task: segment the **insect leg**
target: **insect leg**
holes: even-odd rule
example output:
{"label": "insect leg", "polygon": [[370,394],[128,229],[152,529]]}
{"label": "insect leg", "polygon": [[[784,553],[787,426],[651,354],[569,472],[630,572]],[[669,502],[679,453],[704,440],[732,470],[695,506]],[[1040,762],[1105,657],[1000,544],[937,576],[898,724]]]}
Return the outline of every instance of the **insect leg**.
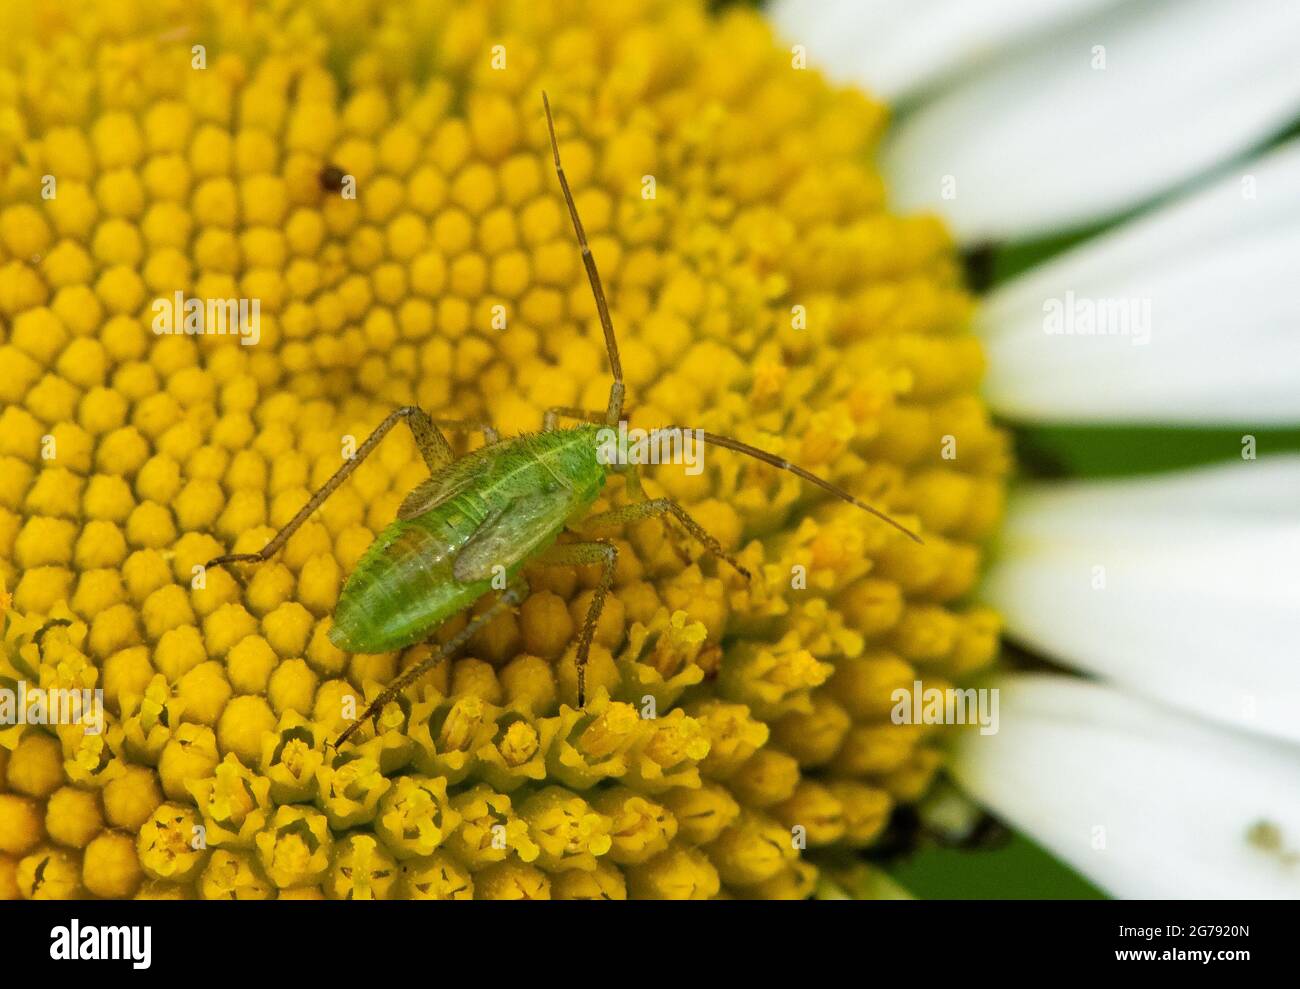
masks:
{"label": "insect leg", "polygon": [[556,544],[537,557],[535,564],[546,566],[568,566],[601,564],[602,572],[580,634],[575,660],[577,675],[577,701],[579,709],[585,706],[585,670],[598,621],[606,598],[612,586],[618,555],[617,547],[609,540],[600,539],[588,542]]}
{"label": "insect leg", "polygon": [[[637,504],[646,502],[648,497],[641,483],[640,471],[636,465],[628,464],[624,465],[611,465],[610,470],[623,478],[625,493],[630,504]],[[693,559],[675,538],[671,543],[671,547],[684,565],[690,565]],[[669,529],[677,536],[681,535],[675,524],[665,519],[665,527]]]}
{"label": "insect leg", "polygon": [[400,421],[406,421],[430,471],[434,471],[455,459],[452,449],[434,422],[425,412],[416,406],[405,406],[391,412],[358,448],[352,458],[346,461],[275,536],[258,553],[226,554],[207,561],[206,568],[237,562],[264,562],[277,552],[311,515],[373,451],[386,434]]}
{"label": "insect leg", "polygon": [[583,410],[575,407],[555,406],[545,410],[543,420],[543,431],[549,432],[557,427],[559,418],[568,418],[603,425],[606,421],[606,413],[597,411]]}
{"label": "insect leg", "polygon": [[614,380],[611,386],[604,422],[610,425],[618,423],[622,416],[625,388],[617,343],[607,302],[595,261],[575,205],[574,199],[562,166],[549,101],[543,91],[543,100],[555,169],[580,248],[583,261],[595,299],[598,314],[605,338],[611,373]]}
{"label": "insect leg", "polygon": [[376,718],[387,704],[392,702],[408,687],[446,657],[453,654],[462,647],[480,630],[504,610],[519,604],[527,592],[527,584],[521,580],[504,589],[496,602],[468,622],[465,627],[446,642],[433,647],[429,656],[393,681],[370,703],[366,709],[339,737],[334,744],[335,749],[339,747],[369,718]]}
{"label": "insect leg", "polygon": [[752,575],[732,555],[726,552],[718,541],[711,535],[679,505],[671,499],[662,497],[625,505],[589,516],[580,523],[579,529],[607,524],[621,524],[646,518],[668,515],[679,523],[713,555],[724,560],[748,581]]}
{"label": "insect leg", "polygon": [[629,464],[627,465],[610,467],[614,472],[620,474],[623,478],[627,495],[630,501],[634,503],[646,502],[647,498],[641,483],[640,474],[636,466]]}
{"label": "insect leg", "polygon": [[456,432],[482,432],[486,444],[492,444],[498,442],[500,437],[496,430],[491,424],[469,420],[435,418],[430,421],[438,428]]}

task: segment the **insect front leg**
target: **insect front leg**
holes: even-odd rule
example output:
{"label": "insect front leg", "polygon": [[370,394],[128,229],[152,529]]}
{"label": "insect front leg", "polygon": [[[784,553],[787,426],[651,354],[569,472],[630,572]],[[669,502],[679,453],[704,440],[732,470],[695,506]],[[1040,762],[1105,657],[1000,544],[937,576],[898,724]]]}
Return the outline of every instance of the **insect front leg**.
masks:
{"label": "insect front leg", "polygon": [[602,539],[588,542],[560,544],[555,544],[538,556],[534,562],[538,565],[549,566],[577,566],[600,564],[602,571],[580,634],[575,659],[577,675],[577,703],[579,708],[585,707],[585,670],[598,621],[608,594],[612,587],[618,554],[617,548],[611,541]]}
{"label": "insect front leg", "polygon": [[395,700],[408,687],[445,658],[463,647],[474,635],[506,609],[517,606],[528,593],[527,583],[519,579],[503,591],[496,602],[468,622],[464,628],[444,643],[433,646],[429,656],[390,683],[344,731],[334,743],[335,749],[339,747],[369,719],[377,720],[385,706]]}
{"label": "insect front leg", "polygon": [[597,424],[605,424],[607,413],[566,406],[555,406],[545,409],[543,417],[543,432],[549,432],[557,429],[559,418],[567,418]]}
{"label": "insect front leg", "polygon": [[622,524],[652,517],[669,516],[679,523],[713,555],[724,560],[749,582],[751,574],[711,535],[678,504],[670,498],[662,497],[632,503],[589,516],[579,524],[578,529],[613,524]]}
{"label": "insect front leg", "polygon": [[435,418],[431,422],[438,428],[456,432],[479,432],[483,434],[485,444],[493,444],[499,441],[500,437],[495,428],[491,424],[470,420]]}
{"label": "insect front leg", "polygon": [[226,554],[207,561],[206,568],[232,563],[264,562],[276,553],[316,510],[374,450],[386,434],[400,421],[406,421],[427,466],[433,472],[454,460],[455,456],[445,437],[431,418],[417,406],[405,406],[391,412],[361,445],[351,459],[347,460],[274,537],[258,553]]}

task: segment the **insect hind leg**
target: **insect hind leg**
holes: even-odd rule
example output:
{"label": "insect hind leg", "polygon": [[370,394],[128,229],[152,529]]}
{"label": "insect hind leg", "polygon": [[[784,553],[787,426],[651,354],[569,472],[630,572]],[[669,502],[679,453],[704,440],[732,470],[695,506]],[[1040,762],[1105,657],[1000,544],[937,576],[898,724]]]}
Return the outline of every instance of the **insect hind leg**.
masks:
{"label": "insect hind leg", "polygon": [[362,726],[367,719],[377,720],[384,708],[402,694],[404,690],[444,659],[453,654],[465,645],[474,635],[505,610],[519,604],[527,594],[527,584],[521,578],[506,588],[492,605],[469,621],[466,626],[444,643],[433,647],[429,656],[393,680],[343,732],[333,744],[337,749]]}
{"label": "insect hind leg", "polygon": [[273,556],[319,507],[375,449],[389,431],[400,421],[406,421],[429,470],[433,472],[454,460],[455,456],[448,442],[433,420],[418,406],[403,406],[391,412],[358,448],[351,459],[346,460],[335,473],[272,538],[261,551],[254,553],[226,554],[214,558],[206,563],[204,569],[231,563],[261,563]]}

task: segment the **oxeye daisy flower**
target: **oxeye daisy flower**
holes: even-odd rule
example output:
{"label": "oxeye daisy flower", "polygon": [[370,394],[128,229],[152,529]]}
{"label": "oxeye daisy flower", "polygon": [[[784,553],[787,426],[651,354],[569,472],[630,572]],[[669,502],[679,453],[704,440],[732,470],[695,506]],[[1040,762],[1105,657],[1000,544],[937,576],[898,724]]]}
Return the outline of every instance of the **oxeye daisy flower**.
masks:
{"label": "oxeye daisy flower", "polygon": [[[943,687],[991,663],[998,645],[996,613],[967,599],[1001,510],[1009,444],[974,391],[984,366],[952,241],[937,218],[892,213],[873,158],[887,115],[868,95],[830,85],[780,43],[757,11],[711,12],[694,0],[621,3],[301,1],[263,8],[140,0],[87,11],[77,4],[5,4],[0,122],[0,573],[10,591],[3,680],[89,677],[104,696],[104,730],[23,724],[0,733],[0,879],[14,896],[590,898],[804,897],[824,888],[925,794],[943,762],[943,731],[890,721],[891,692],[918,682]],[[336,749],[331,744],[387,683],[428,656],[436,641],[377,656],[340,651],[329,634],[342,582],[427,469],[407,434],[394,431],[263,567],[204,568],[219,553],[259,551],[396,406],[412,404],[509,435],[538,428],[547,407],[603,407],[610,380],[596,307],[551,162],[541,91],[549,92],[566,172],[603,278],[620,345],[633,427],[681,422],[752,442],[833,481],[921,534],[921,543],[788,474],[720,449],[704,462],[647,469],[645,491],[675,497],[752,579],[655,520],[610,530],[620,558],[577,701],[576,641],[601,576],[594,566],[528,570],[528,593]],[[225,334],[186,321],[191,301],[230,304]],[[444,643],[467,625],[467,613],[437,631]],[[453,438],[462,451],[485,441],[479,430]],[[628,497],[614,485],[597,509]]]}
{"label": "oxeye daisy flower", "polygon": [[1005,679],[999,734],[963,737],[953,774],[973,795],[1114,894],[1129,896],[1294,896],[1293,850],[1300,828],[1294,790],[1300,576],[1293,561],[1300,530],[1300,467],[1285,429],[1300,423],[1300,343],[1293,332],[1300,310],[1292,285],[1300,201],[1300,147],[1293,139],[1260,151],[1300,110],[1300,78],[1293,69],[1300,10],[1282,1],[1241,8],[1219,3],[936,3],[918,12],[899,2],[840,4],[779,0],[772,16],[833,77],[857,81],[905,105],[882,159],[898,203],[941,212],[966,248],[1051,235],[1077,244],[999,283],[984,299],[976,324],[989,360],[983,392],[999,414],[1021,424],[1143,425],[1150,443],[1164,443],[1160,428],[1213,427],[1196,459],[1215,463],[1150,477],[1027,484],[1014,493],[980,597],[997,607],[1012,641],[1102,682],[1038,675]]}
{"label": "oxeye daisy flower", "polygon": [[[998,610],[970,598],[1002,510],[1010,447],[978,390],[995,339],[964,289],[953,238],[922,200],[904,129],[875,164],[887,117],[877,98],[822,78],[814,46],[796,51],[754,10],[711,12],[694,0],[622,4],[293,0],[266,9],[168,0],[84,11],[79,4],[6,4],[0,22],[0,486],[0,576],[10,589],[0,681],[91,675],[104,696],[104,727],[22,725],[0,733],[0,893],[12,896],[683,898],[897,892],[852,856],[907,823],[945,761],[945,732],[890,717],[897,690],[947,687],[990,665],[998,646]],[[599,579],[591,566],[529,571],[530,592],[337,751],[328,746],[385,684],[429,655],[428,643],[381,655],[343,653],[329,637],[341,584],[426,470],[409,436],[395,432],[264,566],[236,573],[201,566],[219,553],[259,551],[396,405],[516,433],[537,428],[546,407],[603,408],[609,378],[595,305],[551,169],[539,93],[549,91],[570,183],[604,278],[637,426],[685,422],[743,438],[824,475],[921,532],[921,545],[778,472],[721,452],[697,472],[664,465],[646,473],[646,490],[676,497],[755,577],[749,582],[656,521],[612,531],[620,562],[577,703],[576,638]],[[229,306],[225,333],[185,332],[192,302]],[[1007,817],[1008,808],[963,754],[956,777]],[[1287,846],[1273,814],[1252,824],[1253,848]],[[963,240],[1015,233],[952,216]],[[995,569],[985,594],[1010,612]],[[465,615],[438,630],[443,642],[465,626]],[[966,745],[984,761],[1006,750]]]}

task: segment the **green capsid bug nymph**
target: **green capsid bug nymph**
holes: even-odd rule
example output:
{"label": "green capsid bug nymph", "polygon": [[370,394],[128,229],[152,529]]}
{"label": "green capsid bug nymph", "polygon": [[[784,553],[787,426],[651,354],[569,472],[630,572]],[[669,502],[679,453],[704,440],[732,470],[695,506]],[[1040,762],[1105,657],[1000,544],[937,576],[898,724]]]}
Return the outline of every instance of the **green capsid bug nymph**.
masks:
{"label": "green capsid bug nymph", "polygon": [[[429,639],[440,625],[506,581],[498,600],[423,660],[389,684],[334,743],[338,746],[437,663],[463,646],[502,610],[520,604],[528,590],[521,573],[526,565],[601,565],[601,576],[579,636],[576,657],[578,707],[585,707],[585,668],[602,607],[613,583],[618,550],[610,540],[557,543],[560,533],[655,516],[671,516],[707,549],[749,579],[749,574],[679,505],[667,498],[645,499],[633,465],[603,462],[601,431],[622,424],[625,386],[618,348],[603,288],[561,161],[549,101],[542,95],[554,165],[595,299],[613,380],[604,412],[567,408],[548,409],[540,432],[502,439],[489,424],[433,418],[414,405],[394,410],[259,553],[220,555],[206,566],[267,561],[366,458],[398,422],[407,423],[431,475],[403,500],[395,520],[379,534],[346,581],[336,606],[329,638],[338,648],[355,653],[388,652]],[[691,429],[706,444],[739,452],[792,473],[879,518],[919,543],[921,537],[837,486],[774,455],[728,437]],[[633,503],[589,516],[611,470],[624,475]],[[485,445],[457,459],[442,430],[481,431]],[[579,425],[560,428],[560,418],[577,420]]]}

